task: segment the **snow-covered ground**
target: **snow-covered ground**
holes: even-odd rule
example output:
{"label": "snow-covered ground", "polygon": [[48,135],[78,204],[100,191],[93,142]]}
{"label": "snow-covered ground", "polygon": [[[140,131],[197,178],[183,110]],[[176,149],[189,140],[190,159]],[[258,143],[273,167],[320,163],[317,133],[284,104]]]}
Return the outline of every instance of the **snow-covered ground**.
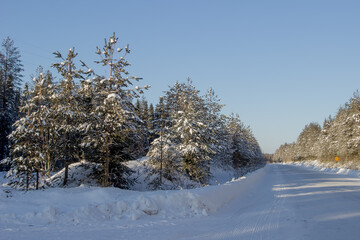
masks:
{"label": "snow-covered ground", "polygon": [[315,170],[320,171],[331,173],[342,174],[353,177],[360,177],[360,171],[347,168],[346,169],[346,164],[340,163],[325,163],[318,160],[310,160],[306,161],[301,161],[292,163],[292,165],[304,167]]}
{"label": "snow-covered ground", "polygon": [[359,224],[360,220],[360,179],[338,174],[330,174],[292,165],[271,164],[244,177],[222,184],[187,190],[142,192],[121,190],[116,188],[80,187],[63,189],[57,188],[27,192],[17,191],[2,187],[0,193],[0,239],[160,239],[305,239],[357,239],[360,234]]}

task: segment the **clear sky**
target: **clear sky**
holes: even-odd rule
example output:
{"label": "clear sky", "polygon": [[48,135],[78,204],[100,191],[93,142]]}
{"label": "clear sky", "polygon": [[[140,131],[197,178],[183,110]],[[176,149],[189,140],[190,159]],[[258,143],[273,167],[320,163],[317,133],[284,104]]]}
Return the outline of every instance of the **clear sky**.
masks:
{"label": "clear sky", "polygon": [[240,0],[236,1],[224,0],[165,0],[161,1],[153,0],[134,1],[50,0],[0,0],[0,40],[4,39],[8,36],[14,40],[21,53],[25,70],[23,79],[28,81],[38,65],[42,65],[47,68],[56,61],[51,53],[58,50],[65,54],[69,48],[74,47],[79,54],[79,58],[91,64],[96,59],[95,50],[96,46],[102,46],[104,37],[110,37],[114,31],[119,38],[120,45],[125,46],[128,42],[132,50],[129,60],[133,65],[129,70],[131,74],[144,78],[143,85],[149,84],[153,87],[145,94],[148,100],[155,103],[168,86],[190,77],[198,88],[202,91],[212,87],[225,105],[224,114],[237,113],[245,124],[250,125],[264,153],[273,153],[280,144],[295,141],[305,125],[311,122],[322,122],[329,114],[334,115],[340,105],[344,104],[359,87],[360,79],[360,1],[304,0],[262,0]]}

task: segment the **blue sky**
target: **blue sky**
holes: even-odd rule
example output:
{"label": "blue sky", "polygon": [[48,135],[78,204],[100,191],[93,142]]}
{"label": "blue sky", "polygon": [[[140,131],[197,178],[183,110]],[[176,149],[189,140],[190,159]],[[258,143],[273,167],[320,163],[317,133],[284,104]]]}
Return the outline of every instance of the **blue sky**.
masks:
{"label": "blue sky", "polygon": [[360,73],[360,1],[341,0],[337,1],[304,0],[294,1],[223,0],[215,1],[210,0],[118,1],[68,1],[36,0],[32,1],[0,0],[0,40],[4,39],[8,36],[14,40],[21,53],[25,69],[24,80],[28,81],[38,65],[42,65],[47,68],[56,61],[51,53],[58,50],[63,53],[73,46],[79,54],[79,58],[92,65],[92,61],[97,60],[94,53],[96,46],[102,46],[104,38],[115,32],[119,38],[120,45],[124,46],[129,43],[133,53],[128,58],[132,65],[129,70],[131,74],[144,78],[143,83],[153,86],[145,95],[148,100],[155,103],[168,87],[178,81],[185,81],[188,76],[202,92],[212,86],[225,105],[224,114],[238,113],[245,124],[250,125],[264,152],[273,153],[280,144],[295,141],[305,125],[311,122],[322,122],[327,116],[336,114],[338,107],[346,102],[359,87]]}

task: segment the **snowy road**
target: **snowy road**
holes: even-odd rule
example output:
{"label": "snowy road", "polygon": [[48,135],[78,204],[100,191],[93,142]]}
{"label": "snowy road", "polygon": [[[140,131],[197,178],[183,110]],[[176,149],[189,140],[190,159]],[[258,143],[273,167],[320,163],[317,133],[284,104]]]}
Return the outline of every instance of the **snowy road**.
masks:
{"label": "snowy road", "polygon": [[[347,178],[342,175],[331,174],[309,170],[294,166],[284,165],[268,165],[260,175],[255,176],[255,181],[251,183],[252,187],[232,201],[217,213],[204,219],[199,219],[183,223],[183,227],[178,226],[171,237],[172,231],[168,231],[168,239],[272,239],[314,239],[318,240],[343,239],[360,239],[360,178]],[[187,229],[182,233],[177,230]]]}
{"label": "snowy road", "polygon": [[[87,225],[53,224],[43,226],[25,225],[10,223],[6,226],[0,227],[0,239],[109,239],[223,239],[272,239],[300,240],[309,239],[323,240],[340,239],[359,239],[360,233],[360,179],[310,170],[295,166],[273,164],[269,165],[253,174],[239,184],[242,189],[234,198],[215,212],[211,213],[207,216],[200,216],[180,218],[165,218],[158,216],[150,216],[134,220],[106,221]],[[211,196],[211,192],[203,192],[199,191],[199,195],[203,198],[204,202],[212,202],[207,197]],[[226,191],[219,191],[215,194],[226,194]],[[222,186],[215,186],[214,192]]]}

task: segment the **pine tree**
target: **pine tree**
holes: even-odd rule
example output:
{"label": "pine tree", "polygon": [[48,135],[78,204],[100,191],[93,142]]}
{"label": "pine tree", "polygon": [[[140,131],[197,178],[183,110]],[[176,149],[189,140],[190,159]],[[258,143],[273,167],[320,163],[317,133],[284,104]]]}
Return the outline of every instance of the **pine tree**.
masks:
{"label": "pine tree", "polygon": [[60,63],[56,63],[52,65],[61,74],[62,78],[60,85],[54,100],[55,102],[53,107],[54,116],[56,123],[56,131],[59,135],[57,141],[59,153],[58,160],[61,162],[65,169],[64,180],[63,185],[66,186],[68,179],[68,170],[69,166],[72,162],[79,161],[79,150],[81,139],[79,136],[79,122],[78,120],[83,118],[78,101],[78,90],[74,82],[77,79],[84,79],[83,72],[76,69],[74,62],[74,58],[78,55],[76,54],[74,48],[69,50],[67,57],[63,58],[60,52],[53,53],[56,57],[62,60]]}
{"label": "pine tree", "polygon": [[176,145],[173,141],[174,139],[169,129],[166,128],[158,134],[161,135],[151,143],[151,147],[147,155],[149,158],[151,166],[154,168],[154,171],[150,172],[150,176],[155,175],[157,176],[149,183],[151,189],[164,189],[164,178],[170,181],[174,184],[178,181],[177,176],[181,174],[182,164],[182,160],[181,156],[176,147]]}
{"label": "pine tree", "polygon": [[138,116],[141,118],[143,110],[142,107],[141,103],[139,99],[136,99],[135,106],[135,112],[137,115]]}
{"label": "pine tree", "polygon": [[155,115],[154,110],[155,112],[154,107],[152,103],[149,105],[148,114],[148,122],[147,127],[151,133],[152,131],[153,133],[154,127],[154,113]]}
{"label": "pine tree", "polygon": [[18,49],[14,45],[14,41],[8,37],[2,44],[3,50],[0,54],[0,130],[0,160],[5,158],[9,156],[9,147],[8,136],[12,130],[12,124],[17,120],[18,114],[18,109],[20,97],[20,92],[19,87],[21,82],[23,67],[20,58],[21,57]]}
{"label": "pine tree", "polygon": [[286,161],[310,160],[317,159],[328,162],[330,161],[334,163],[334,158],[339,156],[342,161],[340,162],[348,161],[352,162],[360,157],[359,145],[360,147],[359,128],[359,122],[360,97],[358,92],[355,92],[352,98],[346,103],[340,107],[335,117],[328,116],[323,123],[323,127],[316,123],[311,123],[305,126],[298,138],[296,143],[290,144],[285,144],[279,147],[275,152],[274,157]]}
{"label": "pine tree", "polygon": [[[186,84],[177,82],[167,91],[166,91],[164,100],[165,104],[164,109],[164,119],[169,119],[179,111],[181,110],[183,106],[183,102],[181,102],[181,95],[185,88],[186,88]],[[171,126],[171,121],[168,121],[166,126]]]}
{"label": "pine tree", "polygon": [[49,72],[46,74],[40,74],[38,78],[34,78],[34,88],[29,91],[26,84],[22,96],[21,113],[22,117],[14,124],[15,128],[10,137],[13,143],[11,154],[13,158],[12,167],[8,174],[12,185],[29,189],[30,184],[34,181],[35,188],[39,189],[40,178],[45,179],[50,176],[51,169],[54,167],[52,152],[54,148],[52,144],[52,140],[54,136],[54,122],[52,118],[51,105],[51,98],[54,93],[54,88],[52,84],[52,77]]}
{"label": "pine tree", "polygon": [[91,113],[95,110],[96,106],[94,103],[95,93],[93,81],[89,79],[80,80],[80,87],[78,93],[78,97],[79,109],[82,113],[80,119],[78,119],[79,123],[79,131],[81,138],[80,148],[81,148],[80,152],[80,156],[81,160],[85,160],[89,162],[98,162],[97,157],[99,155],[97,151],[98,149],[90,145],[85,139],[90,137],[88,137],[89,131],[94,121],[93,116]]}
{"label": "pine tree", "polygon": [[24,188],[28,191],[30,183],[33,179],[33,172],[35,172],[33,160],[32,156],[33,140],[33,136],[32,132],[28,131],[28,126],[31,122],[30,123],[31,106],[28,102],[30,97],[30,92],[26,83],[24,89],[22,96],[21,106],[20,110],[23,116],[15,124],[15,130],[11,133],[10,138],[13,143],[12,146],[12,161],[10,162],[11,166],[6,176],[10,181],[9,185],[16,187]]}
{"label": "pine tree", "polygon": [[159,132],[164,126],[168,126],[171,122],[170,118],[170,114],[168,110],[167,106],[165,102],[164,97],[160,97],[159,99],[159,103],[156,106],[154,111],[154,115],[153,126],[154,132]]}
{"label": "pine tree", "polygon": [[151,120],[149,118],[149,114],[148,103],[144,97],[142,97],[141,101],[138,101],[136,102],[140,104],[139,109],[140,109],[138,117],[139,116],[140,117],[142,121],[140,125],[138,126],[142,129],[142,133],[143,133],[141,136],[142,138],[140,142],[139,143],[139,151],[141,148],[141,154],[139,155],[143,156],[148,152],[150,143],[149,141],[150,137],[150,130],[148,126],[149,126]]}
{"label": "pine tree", "polygon": [[164,188],[163,183],[164,185],[163,177],[174,183],[177,180],[176,177],[181,170],[182,169],[181,164],[182,161],[180,153],[176,149],[174,134],[169,128],[165,126],[166,121],[164,118],[164,104],[162,100],[164,98],[160,98],[160,101],[158,107],[158,126],[156,129],[157,138],[151,142],[151,146],[149,151],[147,154],[150,160],[150,163],[155,170],[150,172],[150,176],[155,175],[157,176],[150,182],[150,189],[160,189]]}
{"label": "pine tree", "polygon": [[243,122],[240,120],[238,115],[233,114],[228,118],[227,128],[228,136],[231,143],[229,150],[229,153],[233,161],[233,165],[235,169],[247,166],[250,164],[257,164],[262,158],[262,154],[259,146],[249,127],[245,126]]}
{"label": "pine tree", "polygon": [[224,159],[223,156],[226,152],[228,143],[227,144],[226,131],[226,125],[225,123],[226,117],[220,113],[224,105],[220,104],[220,100],[211,87],[207,92],[204,97],[204,104],[205,110],[204,123],[207,127],[207,132],[209,140],[211,144],[212,149],[216,150],[217,155],[215,160]]}
{"label": "pine tree", "polygon": [[211,157],[215,152],[211,145],[211,140],[208,134],[207,129],[208,126],[205,124],[206,110],[204,106],[204,100],[199,96],[199,92],[192,84],[191,80],[189,78],[187,84],[176,84],[172,91],[170,91],[170,95],[167,95],[167,102],[174,105],[180,111],[172,112],[172,121],[171,128],[172,132],[176,133],[177,143],[178,143],[176,149],[181,155],[183,160],[182,163],[184,171],[190,176],[190,178],[203,184],[207,183],[209,175],[209,165]]}
{"label": "pine tree", "polygon": [[[138,97],[143,93],[143,89],[147,89],[149,86],[142,88],[136,86],[134,90],[129,88],[133,83],[133,81],[138,81],[142,78],[134,77],[126,77],[130,74],[125,70],[130,64],[125,59],[126,55],[130,53],[130,49],[127,45],[124,49],[116,48],[117,39],[114,34],[109,40],[105,39],[105,44],[101,51],[98,47],[97,52],[101,59],[98,63],[109,68],[109,75],[107,78],[100,76],[95,77],[93,81],[94,89],[94,97],[92,100],[93,110],[88,116],[90,120],[85,132],[85,136],[83,144],[96,147],[101,155],[99,158],[103,167],[103,172],[101,180],[103,186],[110,186],[111,184],[118,187],[126,187],[126,181],[122,175],[126,170],[125,166],[120,163],[129,158],[131,154],[135,151],[136,143],[141,139],[138,127],[141,121],[135,113],[135,109],[132,103],[133,98]],[[124,52],[123,56],[117,59],[115,57],[116,52]]]}

